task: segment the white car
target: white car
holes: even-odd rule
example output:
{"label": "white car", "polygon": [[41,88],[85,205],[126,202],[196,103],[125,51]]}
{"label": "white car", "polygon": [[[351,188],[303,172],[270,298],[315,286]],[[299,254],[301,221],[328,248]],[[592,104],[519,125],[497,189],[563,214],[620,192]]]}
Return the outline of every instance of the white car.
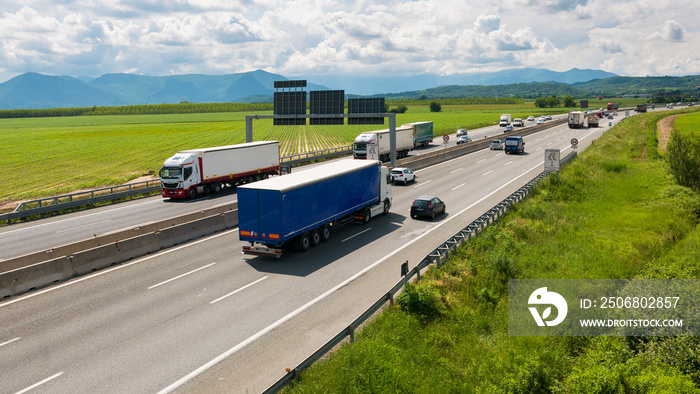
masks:
{"label": "white car", "polygon": [[541,118],[537,120],[536,124],[543,124],[544,122],[545,121]]}
{"label": "white car", "polygon": [[415,181],[416,177],[415,173],[411,169],[401,167],[397,167],[392,169],[390,173],[393,183],[401,182],[405,185],[409,182]]}
{"label": "white car", "polygon": [[526,119],[529,121],[535,121],[535,120],[534,116],[530,116]]}
{"label": "white car", "polygon": [[465,129],[459,129],[457,132],[456,136],[458,137],[460,136],[467,135],[467,130]]}
{"label": "white car", "polygon": [[490,149],[491,150],[501,150],[503,147],[501,140],[494,140],[491,142]]}
{"label": "white car", "polygon": [[552,120],[552,117],[549,115],[548,114],[545,118],[545,120]]}

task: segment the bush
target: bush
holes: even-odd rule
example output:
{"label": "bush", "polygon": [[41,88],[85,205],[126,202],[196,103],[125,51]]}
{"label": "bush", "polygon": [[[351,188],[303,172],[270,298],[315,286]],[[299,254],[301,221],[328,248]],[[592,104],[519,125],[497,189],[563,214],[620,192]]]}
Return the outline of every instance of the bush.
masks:
{"label": "bush", "polygon": [[433,101],[434,102],[431,102],[429,106],[431,112],[441,112],[441,104],[437,102]]}
{"label": "bush", "polygon": [[405,287],[403,292],[399,295],[397,300],[402,309],[409,313],[415,314],[420,316],[427,320],[431,320],[441,315],[444,309],[439,292],[427,284],[421,283],[415,285],[408,283]]}
{"label": "bush", "polygon": [[667,147],[667,160],[669,164],[671,173],[678,184],[690,188],[696,192],[700,192],[700,139],[688,133],[673,128]]}

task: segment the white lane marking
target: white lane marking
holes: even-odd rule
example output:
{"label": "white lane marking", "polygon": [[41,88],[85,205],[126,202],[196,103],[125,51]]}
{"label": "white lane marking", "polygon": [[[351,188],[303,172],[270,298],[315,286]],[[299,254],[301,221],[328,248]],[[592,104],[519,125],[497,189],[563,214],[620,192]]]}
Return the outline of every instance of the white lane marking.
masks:
{"label": "white lane marking", "polygon": [[344,242],[345,242],[366,232],[371,230],[372,229],[371,227],[362,231],[347,238],[342,240],[341,243]]}
{"label": "white lane marking", "polygon": [[491,170],[487,172],[483,174],[481,175],[484,176],[485,176],[493,172],[493,170]]}
{"label": "white lane marking", "polygon": [[213,304],[224,299],[237,293],[264,280],[268,278],[268,276],[265,276],[236,290],[223,296],[212,301],[210,301],[210,304]]}
{"label": "white lane marking", "polygon": [[510,162],[505,163],[506,166],[514,162],[512,161],[508,161]]}
{"label": "white lane marking", "polygon": [[461,187],[466,185],[466,183],[462,183],[464,184],[461,184],[457,186],[452,189],[453,191],[460,188]]}
{"label": "white lane marking", "polygon": [[214,265],[216,264],[215,262],[198,268],[170,279],[157,284],[151,286],[147,288],[149,290],[160,286],[189,275],[196,272]]}
{"label": "white lane marking", "polygon": [[427,181],[420,183],[414,186],[414,188],[425,185],[426,184],[430,182],[431,182],[431,180],[427,180]]}
{"label": "white lane marking", "polygon": [[464,168],[459,168],[455,170],[450,172],[450,174],[452,174],[462,170]]}
{"label": "white lane marking", "polygon": [[475,163],[477,164],[481,163],[487,160],[485,159],[483,159],[478,161]]}
{"label": "white lane marking", "polygon": [[11,340],[1,343],[0,342],[0,347],[4,346],[5,345],[9,344],[18,340],[22,338],[20,337],[16,337],[18,338],[15,338]]}
{"label": "white lane marking", "polygon": [[54,233],[58,234],[71,231],[82,228],[89,227],[99,224],[106,223],[112,221],[112,219],[108,219],[104,220],[79,226],[72,227],[64,230],[59,230]]}
{"label": "white lane marking", "polygon": [[60,372],[35,384],[20,391],[15,394],[22,394],[32,390],[37,387],[54,379],[62,375],[65,372]]}
{"label": "white lane marking", "polygon": [[540,147],[535,150],[538,151],[539,151],[543,148],[541,147]]}
{"label": "white lane marking", "polygon": [[[426,232],[414,238],[410,241],[357,273],[329,290],[261,330],[246,339],[183,377],[165,388],[157,393],[159,394],[166,394],[178,388],[187,382],[228,357],[237,352],[264,335],[290,320],[294,317],[340,289],[346,286],[369,271],[434,231],[475,206],[498,192],[524,175],[525,174],[521,174],[492,192],[473,203],[456,214],[450,216],[439,223]],[[530,171],[542,166],[544,162],[543,160],[529,170]]]}
{"label": "white lane marking", "polygon": [[222,236],[238,231],[238,229],[233,229],[215,235],[174,248],[170,249],[151,255],[120,265],[111,268],[96,272],[92,274],[75,279],[69,282],[58,285],[17,298],[0,304],[0,308],[31,298],[69,286],[121,269],[128,267],[132,265],[176,251]]}

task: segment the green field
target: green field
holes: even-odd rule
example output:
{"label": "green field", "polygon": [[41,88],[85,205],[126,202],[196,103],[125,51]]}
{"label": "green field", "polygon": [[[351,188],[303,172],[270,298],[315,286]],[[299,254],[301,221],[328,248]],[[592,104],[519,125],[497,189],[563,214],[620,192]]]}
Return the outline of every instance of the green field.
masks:
{"label": "green field", "polygon": [[[0,203],[54,196],[80,190],[121,184],[153,171],[157,172],[165,159],[180,150],[234,144],[245,142],[245,115],[270,115],[271,111],[254,112],[226,112],[153,115],[104,115],[31,118],[0,118],[0,143],[10,148],[0,159],[9,187],[0,188]],[[403,114],[397,114],[397,125],[422,121],[433,121],[436,136],[452,133],[461,128],[471,129],[496,124],[501,113],[510,113],[514,118],[566,112],[566,108],[537,109],[531,101],[520,104],[443,105],[440,113],[430,112],[428,105],[413,105]],[[254,140],[280,140],[282,157],[290,155],[350,144],[363,131],[387,128],[389,124],[369,126],[273,126],[271,120],[253,120]],[[605,105],[604,101],[589,101],[592,107]],[[622,105],[632,105],[631,100],[625,100]]]}
{"label": "green field", "polygon": [[[696,337],[531,337],[508,336],[508,279],[599,279],[632,278],[699,279],[700,273],[700,195],[675,183],[668,171],[668,165],[655,146],[655,126],[661,114],[650,113],[629,118],[606,133],[558,174],[542,181],[531,197],[462,248],[440,269],[432,268],[417,284],[409,285],[398,298],[398,302],[362,328],[353,344],[347,344],[303,373],[300,380],[284,392],[301,393],[364,393],[368,392],[441,393],[700,393],[700,339]],[[699,114],[679,118],[679,128],[691,129],[700,139]]]}
{"label": "green field", "polygon": [[[5,119],[0,119],[0,143],[9,148],[0,160],[9,187],[0,188],[0,203],[4,202],[53,196],[79,190],[120,184],[152,171],[158,171],[164,160],[180,150],[241,143],[245,141],[245,115],[255,115],[249,111],[220,113],[153,115],[119,115]],[[282,156],[349,144],[363,131],[388,128],[388,124],[371,126],[273,126],[271,120],[254,120],[254,140],[280,140]],[[473,128],[496,123],[501,112],[511,112],[515,117],[542,113],[528,103],[516,106],[444,106],[441,113],[431,113],[427,106],[410,107],[406,113],[397,115],[397,124],[421,121],[434,121],[436,136],[454,132],[460,128]],[[547,113],[562,112],[550,109]],[[260,111],[259,115],[272,114]]]}

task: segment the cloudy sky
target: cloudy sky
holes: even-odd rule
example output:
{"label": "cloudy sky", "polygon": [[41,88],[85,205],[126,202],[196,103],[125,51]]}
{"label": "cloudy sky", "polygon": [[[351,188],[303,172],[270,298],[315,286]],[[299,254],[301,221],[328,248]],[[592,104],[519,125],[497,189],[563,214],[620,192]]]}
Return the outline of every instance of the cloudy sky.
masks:
{"label": "cloudy sky", "polygon": [[417,1],[305,0],[0,0],[0,40],[0,83],[25,72],[61,75],[96,77],[108,73],[130,73],[156,76],[182,74],[227,74],[261,69],[291,78],[318,75],[406,75],[433,73],[443,75],[527,67],[564,71],[575,67],[597,69],[630,76],[700,74],[700,0],[428,0]]}

